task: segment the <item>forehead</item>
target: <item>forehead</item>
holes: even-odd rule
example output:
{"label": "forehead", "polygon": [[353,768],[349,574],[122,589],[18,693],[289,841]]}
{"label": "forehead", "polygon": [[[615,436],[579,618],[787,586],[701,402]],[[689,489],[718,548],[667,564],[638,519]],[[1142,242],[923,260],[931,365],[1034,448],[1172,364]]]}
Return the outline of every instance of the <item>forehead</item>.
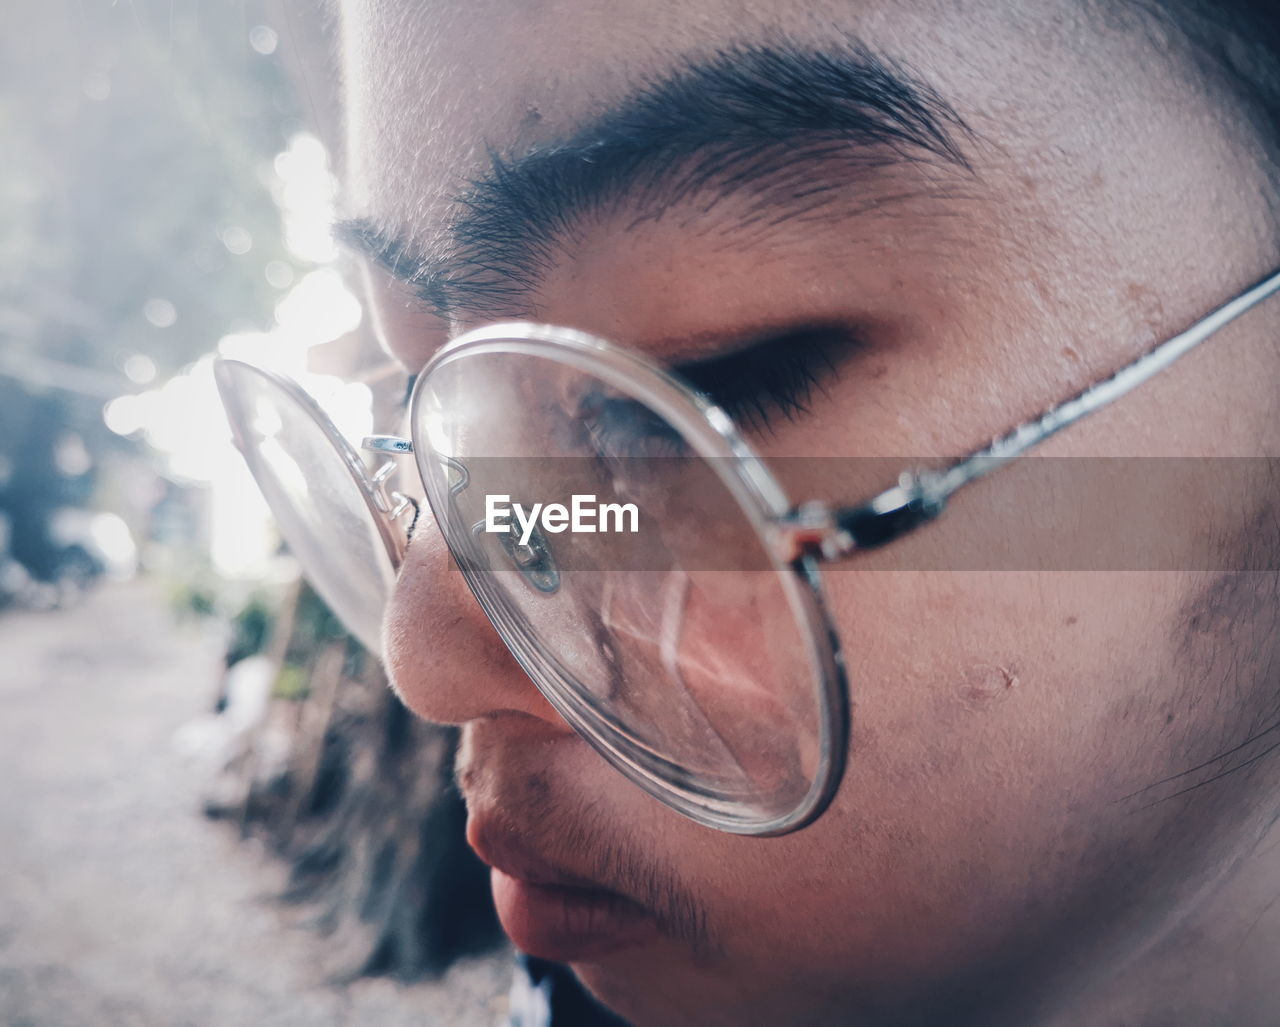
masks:
{"label": "forehead", "polygon": [[562,137],[645,84],[727,47],[786,41],[818,49],[852,40],[905,67],[940,93],[978,132],[1022,153],[1022,166],[1033,165],[1037,141],[1050,134],[1068,150],[1079,141],[1081,113],[1087,109],[1095,127],[1106,111],[1096,110],[1086,85],[1135,44],[1116,39],[1108,52],[1082,46],[1073,6],[1053,0],[1017,4],[900,2],[858,3],[731,2],[727,0],[478,0],[434,2],[361,0],[345,5],[343,23],[353,207],[426,230],[468,181],[486,168],[490,152],[512,153]]}
{"label": "forehead", "polygon": [[[1242,260],[1240,238],[1255,217],[1244,186],[1216,209],[1204,198],[1220,192],[1224,174],[1242,173],[1234,162],[1245,130],[1189,84],[1168,48],[1154,48],[1150,24],[1119,14],[1130,8],[1065,0],[876,0],[800,3],[789,0],[407,0],[343,0],[342,25],[348,152],[347,213],[385,227],[392,238],[430,261],[448,261],[457,243],[449,235],[474,181],[492,177],[495,158],[547,150],[586,131],[647,88],[726,51],[780,43],[816,53],[856,45],[903,70],[938,96],[971,129],[973,182],[993,207],[951,223],[979,243],[996,238],[1025,281],[1061,283],[1077,295],[1095,293],[1116,281],[1155,282],[1167,277],[1171,255],[1196,253],[1199,266],[1230,268]],[[922,241],[934,227],[916,219],[915,238]],[[865,219],[845,218],[840,231]]]}

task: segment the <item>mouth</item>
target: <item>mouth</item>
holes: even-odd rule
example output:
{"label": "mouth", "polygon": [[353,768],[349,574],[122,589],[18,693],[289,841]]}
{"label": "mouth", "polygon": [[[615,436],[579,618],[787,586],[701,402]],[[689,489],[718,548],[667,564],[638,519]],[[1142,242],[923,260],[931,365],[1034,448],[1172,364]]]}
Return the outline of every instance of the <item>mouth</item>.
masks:
{"label": "mouth", "polygon": [[486,818],[472,816],[467,823],[467,840],[480,859],[490,867],[493,898],[502,926],[516,947],[530,955],[562,963],[590,961],[654,939],[660,933],[655,918],[635,901],[583,878],[567,872],[518,848],[516,839]]}

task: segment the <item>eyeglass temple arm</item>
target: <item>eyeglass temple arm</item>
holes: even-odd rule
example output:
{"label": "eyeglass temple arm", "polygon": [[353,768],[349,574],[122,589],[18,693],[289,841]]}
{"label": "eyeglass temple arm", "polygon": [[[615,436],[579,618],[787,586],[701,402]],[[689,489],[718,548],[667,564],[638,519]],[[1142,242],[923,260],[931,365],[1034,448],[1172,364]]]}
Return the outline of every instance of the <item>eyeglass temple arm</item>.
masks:
{"label": "eyeglass temple arm", "polygon": [[1092,386],[942,470],[904,471],[897,485],[856,506],[842,508],[831,515],[833,531],[823,545],[824,555],[836,560],[857,550],[882,546],[940,515],[951,495],[965,485],[988,474],[1086,416],[1106,406],[1165,369],[1224,326],[1280,289],[1279,269],[1177,335],[1144,354],[1108,378]]}

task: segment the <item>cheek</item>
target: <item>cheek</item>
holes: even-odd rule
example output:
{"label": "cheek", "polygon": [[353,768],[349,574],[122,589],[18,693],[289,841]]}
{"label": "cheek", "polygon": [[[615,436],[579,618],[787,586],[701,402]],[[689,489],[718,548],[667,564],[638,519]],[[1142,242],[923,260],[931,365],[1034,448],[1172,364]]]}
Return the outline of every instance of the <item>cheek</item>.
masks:
{"label": "cheek", "polygon": [[[1116,800],[1168,772],[1183,752],[1161,729],[1179,697],[1168,673],[1166,579],[1159,575],[828,573],[827,594],[845,646],[853,703],[853,741],[848,772],[832,808],[815,825],[780,839],[691,838],[681,854],[671,856],[724,931],[730,961],[772,976],[781,957],[788,974],[819,977],[834,966],[857,966],[846,978],[882,983],[946,971],[997,950],[1028,927],[1027,908],[1041,910],[1029,929],[1048,932],[1072,902],[1089,902],[1108,887],[1092,875],[1100,852],[1139,852],[1155,834],[1152,821]],[[855,912],[833,924],[832,907]]]}
{"label": "cheek", "polygon": [[[1120,800],[1136,789],[1173,771],[1186,750],[1165,732],[1166,719],[1181,700],[1168,650],[1168,578],[1153,574],[913,573],[847,573],[827,576],[831,602],[845,647],[854,712],[851,760],[836,812],[851,837],[848,884],[872,897],[869,913],[877,920],[897,908],[914,910],[913,931],[885,937],[937,959],[957,958],[966,946],[990,946],[1007,932],[1024,928],[1027,907],[1046,909],[1095,887],[1088,869],[1100,853],[1147,844],[1154,822]],[[1053,913],[1045,912],[1035,929],[1050,929]]]}
{"label": "cheek", "polygon": [[[1017,836],[1043,835],[1036,848],[1066,828],[1066,808],[1088,804],[1090,818],[1130,790],[1146,769],[1167,764],[1172,755],[1134,746],[1149,728],[1152,739],[1170,697],[1160,683],[1162,615],[1153,605],[1152,576],[1016,572],[863,572],[852,570],[827,575],[828,595],[844,646],[854,712],[851,782],[867,815],[918,824],[926,835],[965,847]],[[1045,808],[1058,810],[1041,821]]]}

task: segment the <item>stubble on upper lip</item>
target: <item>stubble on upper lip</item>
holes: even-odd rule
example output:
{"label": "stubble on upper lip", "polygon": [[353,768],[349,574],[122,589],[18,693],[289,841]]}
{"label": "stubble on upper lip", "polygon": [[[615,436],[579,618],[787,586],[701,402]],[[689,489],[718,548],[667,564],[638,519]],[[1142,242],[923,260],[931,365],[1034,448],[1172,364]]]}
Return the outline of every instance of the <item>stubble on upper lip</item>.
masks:
{"label": "stubble on upper lip", "polygon": [[605,891],[612,891],[602,884],[583,875],[574,873],[532,851],[523,839],[529,837],[518,832],[503,818],[489,812],[472,810],[468,817],[466,831],[467,842],[483,863],[521,881],[537,885],[560,886]]}

